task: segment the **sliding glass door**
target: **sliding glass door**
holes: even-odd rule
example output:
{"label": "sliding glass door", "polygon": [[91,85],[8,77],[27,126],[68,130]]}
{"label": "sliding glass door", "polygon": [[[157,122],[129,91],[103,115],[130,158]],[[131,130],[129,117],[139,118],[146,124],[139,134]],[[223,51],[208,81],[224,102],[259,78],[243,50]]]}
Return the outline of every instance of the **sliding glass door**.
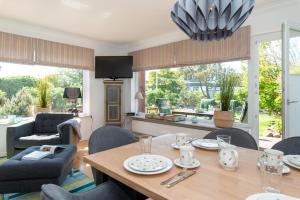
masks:
{"label": "sliding glass door", "polygon": [[300,74],[300,26],[294,24],[288,23],[283,23],[282,28],[282,64],[283,68],[282,73],[282,78],[283,82],[282,86],[283,96],[283,119],[282,123],[283,133],[283,138],[286,138],[296,136],[300,136]]}

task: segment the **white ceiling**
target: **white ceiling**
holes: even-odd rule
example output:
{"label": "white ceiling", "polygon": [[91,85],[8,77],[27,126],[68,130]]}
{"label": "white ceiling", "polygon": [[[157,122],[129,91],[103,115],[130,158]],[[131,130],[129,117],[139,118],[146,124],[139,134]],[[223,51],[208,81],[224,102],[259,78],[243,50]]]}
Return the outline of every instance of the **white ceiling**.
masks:
{"label": "white ceiling", "polygon": [[[138,41],[179,30],[173,23],[170,18],[170,9],[176,0],[0,0],[0,17],[10,18],[22,21],[28,23],[88,37],[104,41],[120,43],[125,43]],[[279,0],[257,0],[257,6],[265,6]]]}

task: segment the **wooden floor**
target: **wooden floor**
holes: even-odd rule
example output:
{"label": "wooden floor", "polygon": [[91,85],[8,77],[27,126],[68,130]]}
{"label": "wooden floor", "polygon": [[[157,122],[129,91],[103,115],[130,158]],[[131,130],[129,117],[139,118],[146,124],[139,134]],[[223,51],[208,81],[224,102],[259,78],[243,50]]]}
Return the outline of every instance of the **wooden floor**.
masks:
{"label": "wooden floor", "polygon": [[87,164],[83,162],[83,157],[86,155],[88,155],[88,142],[87,140],[83,140],[79,142],[77,146],[77,152],[74,164],[74,168],[79,170],[83,173],[90,177],[91,178],[93,178],[90,165]]}

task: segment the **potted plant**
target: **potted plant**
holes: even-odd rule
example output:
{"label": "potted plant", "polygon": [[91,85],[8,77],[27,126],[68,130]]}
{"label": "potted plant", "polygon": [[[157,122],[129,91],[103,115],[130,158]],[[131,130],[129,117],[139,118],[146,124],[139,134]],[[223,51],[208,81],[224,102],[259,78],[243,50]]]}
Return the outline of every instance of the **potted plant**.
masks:
{"label": "potted plant", "polygon": [[216,127],[225,128],[229,128],[233,126],[234,118],[234,113],[230,111],[230,102],[234,97],[234,93],[235,87],[239,86],[240,80],[240,79],[238,75],[232,71],[224,70],[224,72],[222,75],[219,83],[220,87],[220,110],[216,110],[214,113],[214,122]]}
{"label": "potted plant", "polygon": [[50,87],[50,83],[45,79],[43,79],[39,81],[37,89],[38,89],[38,99],[37,112],[50,112],[50,97],[49,93]]}

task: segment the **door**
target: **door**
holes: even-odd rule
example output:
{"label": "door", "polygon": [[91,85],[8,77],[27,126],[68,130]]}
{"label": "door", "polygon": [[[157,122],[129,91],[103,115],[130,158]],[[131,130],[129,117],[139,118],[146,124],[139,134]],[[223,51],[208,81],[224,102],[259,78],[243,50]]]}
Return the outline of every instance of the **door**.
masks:
{"label": "door", "polygon": [[300,26],[285,22],[282,26],[282,62],[283,68],[282,72],[283,82],[283,119],[282,123],[283,127],[283,138],[293,137],[296,136],[300,136],[300,74]]}

